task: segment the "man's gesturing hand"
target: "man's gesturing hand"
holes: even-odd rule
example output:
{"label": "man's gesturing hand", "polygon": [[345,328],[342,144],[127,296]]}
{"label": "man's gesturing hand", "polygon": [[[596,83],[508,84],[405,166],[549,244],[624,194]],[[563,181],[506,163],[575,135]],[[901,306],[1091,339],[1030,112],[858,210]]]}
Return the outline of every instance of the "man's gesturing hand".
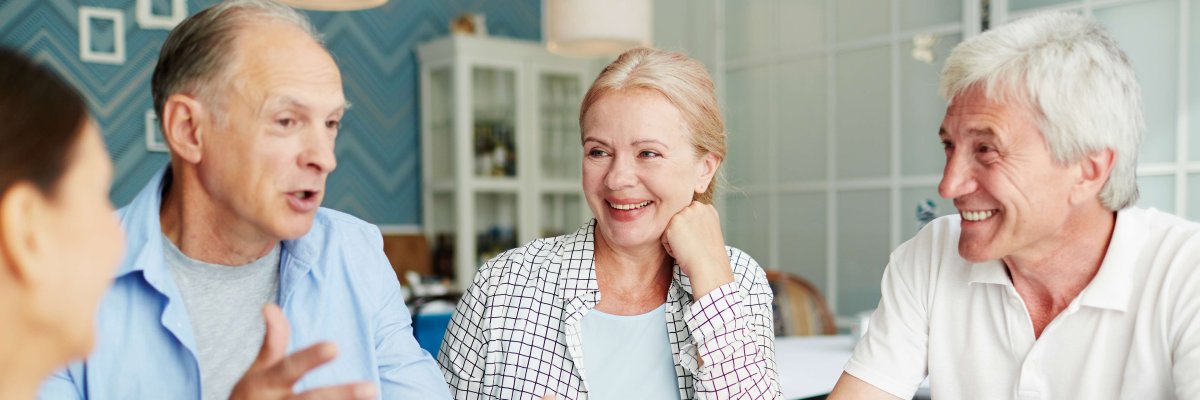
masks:
{"label": "man's gesturing hand", "polygon": [[300,400],[338,400],[347,399],[364,400],[373,399],[378,391],[372,384],[363,382],[320,388],[300,393],[293,393],[294,384],[310,371],[334,359],[337,353],[336,344],[325,342],[319,343],[289,355],[286,354],[290,334],[288,321],[276,304],[267,304],[263,310],[266,331],[261,349],[257,357],[248,370],[234,387],[229,400],[275,400],[279,399]]}

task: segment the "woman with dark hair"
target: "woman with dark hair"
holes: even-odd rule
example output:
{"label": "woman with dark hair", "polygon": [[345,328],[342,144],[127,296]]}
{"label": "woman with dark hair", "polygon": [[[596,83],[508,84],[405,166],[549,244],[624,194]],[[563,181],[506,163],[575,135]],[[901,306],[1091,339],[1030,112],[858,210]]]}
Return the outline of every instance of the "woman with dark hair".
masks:
{"label": "woman with dark hair", "polygon": [[86,356],[93,344],[94,311],[110,280],[123,248],[123,236],[108,196],[113,168],[97,127],[88,116],[80,94],[48,70],[9,50],[0,49],[0,224],[0,399],[32,398],[44,378],[69,360]]}

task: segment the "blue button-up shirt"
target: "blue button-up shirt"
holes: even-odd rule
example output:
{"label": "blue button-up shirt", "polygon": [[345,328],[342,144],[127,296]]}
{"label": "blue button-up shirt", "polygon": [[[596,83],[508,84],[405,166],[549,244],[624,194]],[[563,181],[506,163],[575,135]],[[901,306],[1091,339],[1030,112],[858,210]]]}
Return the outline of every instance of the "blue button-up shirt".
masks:
{"label": "blue button-up shirt", "polygon": [[[420,348],[413,335],[410,315],[401,296],[398,281],[382,249],[382,236],[376,227],[344,213],[322,208],[317,213],[311,230],[299,239],[282,242],[278,302],[290,323],[289,353],[325,340],[335,342],[340,352],[335,360],[308,373],[296,386],[297,391],[360,381],[375,382],[383,399],[446,399],[450,397],[443,377],[429,353]],[[132,202],[118,212],[129,243],[111,289],[102,300],[98,316],[96,348],[85,361],[76,362],[52,376],[42,387],[40,399],[200,399],[201,387],[195,339],[183,298],[165,261],[159,215],[164,171],[160,171]],[[246,348],[245,352],[258,352],[259,348]]]}

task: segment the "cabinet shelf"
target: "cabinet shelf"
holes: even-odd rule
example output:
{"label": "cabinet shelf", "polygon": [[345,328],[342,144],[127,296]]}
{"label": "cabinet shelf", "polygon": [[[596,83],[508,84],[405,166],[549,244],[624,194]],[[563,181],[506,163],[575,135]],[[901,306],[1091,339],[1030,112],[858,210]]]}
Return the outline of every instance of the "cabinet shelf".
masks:
{"label": "cabinet shelf", "polygon": [[509,39],[455,35],[419,45],[422,126],[423,230],[435,247],[434,273],[454,279],[460,289],[466,290],[481,262],[493,254],[540,237],[573,231],[591,216],[582,195],[579,167],[582,161],[578,124],[578,108],[587,85],[598,72],[593,61],[559,56],[548,52],[540,43]]}

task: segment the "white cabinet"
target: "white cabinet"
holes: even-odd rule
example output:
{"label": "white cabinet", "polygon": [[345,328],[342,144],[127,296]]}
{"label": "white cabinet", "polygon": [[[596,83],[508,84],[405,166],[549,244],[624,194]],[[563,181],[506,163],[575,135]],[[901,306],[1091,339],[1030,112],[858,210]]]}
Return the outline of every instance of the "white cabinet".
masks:
{"label": "white cabinet", "polygon": [[584,92],[597,72],[592,61],[551,55],[540,43],[500,38],[486,38],[455,35],[419,45],[422,138],[423,230],[435,249],[435,271],[449,267],[459,289],[466,290],[480,264],[496,254],[538,238],[571,232],[591,216],[583,198],[580,179],[582,152],[577,112]]}

